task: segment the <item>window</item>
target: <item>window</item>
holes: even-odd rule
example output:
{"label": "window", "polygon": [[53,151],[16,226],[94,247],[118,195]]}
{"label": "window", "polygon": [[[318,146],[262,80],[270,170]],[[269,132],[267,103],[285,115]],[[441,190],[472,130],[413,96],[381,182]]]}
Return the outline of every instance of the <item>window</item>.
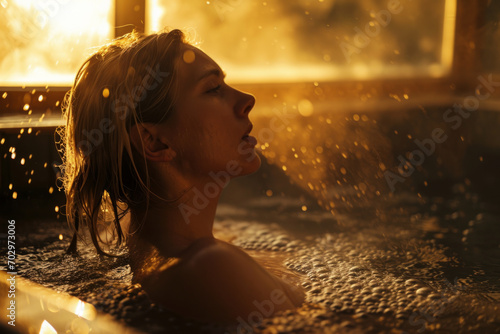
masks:
{"label": "window", "polygon": [[92,0],[80,1],[58,0],[18,0],[14,1],[0,0],[0,86],[22,86],[71,85],[78,69],[93,47],[105,42],[113,37],[112,25],[113,21],[113,0]]}
{"label": "window", "polygon": [[200,47],[222,65],[232,80],[248,82],[363,79],[423,76],[440,77],[449,73],[452,66],[456,0],[422,0],[418,1],[398,0],[309,0],[293,1],[267,0],[259,1],[237,0],[182,1],[150,0],[147,7],[146,31],[161,30],[164,26],[193,28],[195,39],[201,42]]}

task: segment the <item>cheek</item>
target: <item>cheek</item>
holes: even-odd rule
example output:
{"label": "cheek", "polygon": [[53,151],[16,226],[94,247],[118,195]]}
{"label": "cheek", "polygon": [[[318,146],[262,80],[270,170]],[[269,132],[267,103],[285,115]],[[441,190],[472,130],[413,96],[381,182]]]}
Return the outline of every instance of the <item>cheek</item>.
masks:
{"label": "cheek", "polygon": [[196,121],[181,123],[176,131],[180,134],[176,138],[175,146],[179,152],[179,157],[184,163],[190,165],[193,170],[198,170],[202,172],[214,170],[218,168],[218,163],[227,155],[228,147],[227,141],[222,138],[220,129],[215,128],[203,120],[200,119]]}

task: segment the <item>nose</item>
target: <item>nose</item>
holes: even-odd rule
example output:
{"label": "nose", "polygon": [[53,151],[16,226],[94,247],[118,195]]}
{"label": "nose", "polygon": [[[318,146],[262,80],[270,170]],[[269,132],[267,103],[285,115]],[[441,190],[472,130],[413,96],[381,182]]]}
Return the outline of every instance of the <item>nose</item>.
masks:
{"label": "nose", "polygon": [[239,117],[247,117],[248,113],[251,111],[255,104],[255,98],[253,95],[239,91],[237,91],[238,95],[238,101],[235,110]]}

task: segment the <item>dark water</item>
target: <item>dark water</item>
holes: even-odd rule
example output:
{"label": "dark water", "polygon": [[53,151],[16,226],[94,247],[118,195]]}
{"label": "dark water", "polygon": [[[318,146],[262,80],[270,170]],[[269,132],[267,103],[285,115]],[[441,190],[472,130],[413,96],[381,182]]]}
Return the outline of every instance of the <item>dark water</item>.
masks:
{"label": "dark water", "polygon": [[[360,332],[365,333],[421,333],[425,331],[440,333],[500,333],[500,208],[470,192],[462,185],[457,185],[452,196],[424,198],[402,193],[390,200],[369,203],[342,214],[331,215],[303,199],[288,197],[256,197],[241,205],[222,204],[219,208],[215,229],[216,236],[229,241],[246,250],[272,272],[304,288],[307,292],[306,303],[296,311],[288,311],[273,318],[246,319],[245,325],[224,328],[209,324],[201,324],[179,318],[151,302],[140,286],[131,285],[131,273],[125,250],[123,258],[113,259],[96,257],[92,245],[80,246],[80,257],[64,255],[69,239],[64,223],[49,220],[30,224],[30,231],[17,232],[23,246],[17,259],[21,275],[58,291],[63,291],[82,299],[129,325],[151,333],[221,332],[314,333]],[[65,236],[62,241],[58,239],[60,232]],[[302,205],[307,205],[307,211],[301,211]]]}

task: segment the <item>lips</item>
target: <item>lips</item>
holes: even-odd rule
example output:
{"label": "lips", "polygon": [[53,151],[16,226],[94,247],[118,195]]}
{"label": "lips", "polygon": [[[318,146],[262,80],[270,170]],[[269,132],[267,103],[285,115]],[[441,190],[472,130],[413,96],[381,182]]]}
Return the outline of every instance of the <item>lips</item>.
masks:
{"label": "lips", "polygon": [[248,128],[244,135],[243,135],[242,139],[245,139],[249,137],[249,135],[253,128],[253,125],[250,123]]}
{"label": "lips", "polygon": [[256,146],[257,144],[257,139],[254,137],[249,135],[252,130],[253,126],[251,123],[250,123],[248,128],[244,135],[243,134],[242,140],[246,142],[252,146]]}

